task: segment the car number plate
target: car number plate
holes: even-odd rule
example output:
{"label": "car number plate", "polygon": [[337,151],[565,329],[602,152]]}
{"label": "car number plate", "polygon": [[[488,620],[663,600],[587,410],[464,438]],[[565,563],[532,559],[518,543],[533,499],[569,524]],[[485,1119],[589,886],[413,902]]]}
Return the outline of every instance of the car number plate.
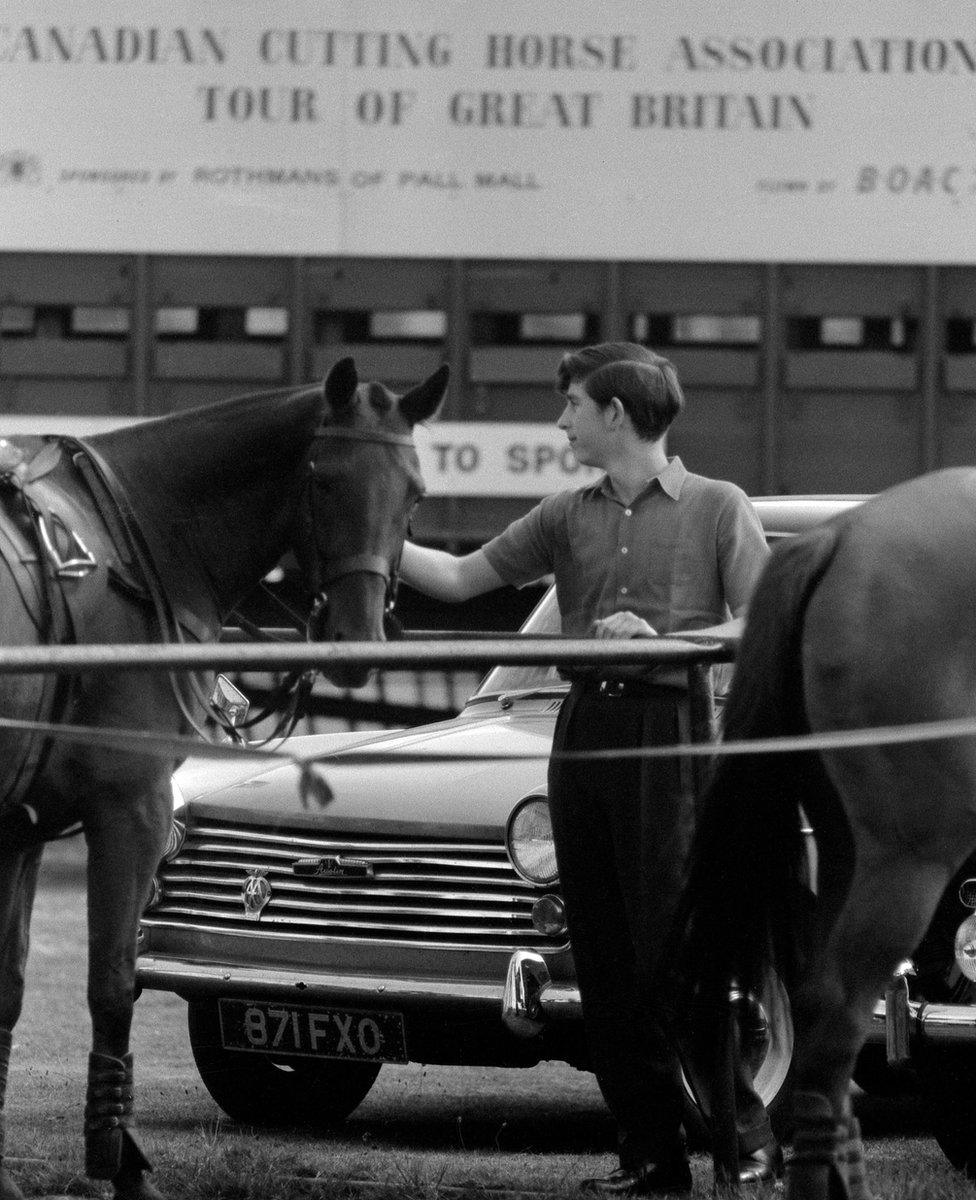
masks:
{"label": "car number plate", "polygon": [[219,1007],[222,1042],[225,1048],[263,1053],[380,1062],[407,1062],[402,1014],[298,1006],[237,999],[220,999]]}

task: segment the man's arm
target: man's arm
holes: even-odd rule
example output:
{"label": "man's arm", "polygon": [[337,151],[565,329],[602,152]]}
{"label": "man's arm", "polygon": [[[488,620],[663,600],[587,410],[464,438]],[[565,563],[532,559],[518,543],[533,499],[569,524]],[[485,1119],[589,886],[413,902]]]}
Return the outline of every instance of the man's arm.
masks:
{"label": "man's arm", "polygon": [[505,582],[489,562],[481,549],[460,557],[444,551],[418,545],[408,541],[404,543],[400,567],[400,576],[403,582],[426,595],[442,601],[459,602],[503,586]]}
{"label": "man's arm", "polygon": [[[656,630],[632,612],[626,611],[612,614],[608,617],[599,619],[593,623],[592,636],[602,639],[621,639],[657,636]],[[725,622],[701,629],[687,630],[688,634],[736,638],[741,637],[745,620],[745,607],[740,614]],[[682,632],[678,631],[666,636],[680,639],[684,636]]]}
{"label": "man's arm", "polygon": [[[744,609],[742,614],[722,623],[708,627],[691,631],[697,636],[706,635],[728,638],[741,638],[745,623]],[[674,636],[680,638],[681,634],[677,632]]]}

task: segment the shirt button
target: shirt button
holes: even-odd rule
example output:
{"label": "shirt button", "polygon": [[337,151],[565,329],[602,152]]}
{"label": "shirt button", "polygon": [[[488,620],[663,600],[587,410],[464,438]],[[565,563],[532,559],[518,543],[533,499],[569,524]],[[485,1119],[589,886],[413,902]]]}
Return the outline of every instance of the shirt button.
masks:
{"label": "shirt button", "polygon": [[620,588],[620,593],[624,595],[628,594],[628,589],[625,585]]}
{"label": "shirt button", "polygon": [[627,546],[623,546],[622,548],[621,546],[621,554],[626,555],[628,552],[628,548]]}
{"label": "shirt button", "polygon": [[629,518],[632,514],[632,510],[629,508],[624,511],[624,515]]}

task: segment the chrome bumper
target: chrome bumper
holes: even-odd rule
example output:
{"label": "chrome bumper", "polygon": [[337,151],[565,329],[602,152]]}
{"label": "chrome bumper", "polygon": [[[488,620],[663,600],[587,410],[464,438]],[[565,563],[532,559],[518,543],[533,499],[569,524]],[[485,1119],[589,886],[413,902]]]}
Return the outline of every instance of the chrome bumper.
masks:
{"label": "chrome bumper", "polygon": [[582,1017],[579,991],[575,984],[553,983],[545,960],[536,951],[518,950],[513,953],[508,965],[502,1003],[502,1020],[510,1031],[518,1036],[528,1038],[538,1033],[549,1020],[578,1020]]}
{"label": "chrome bumper", "polygon": [[138,988],[174,992],[186,998],[244,996],[257,995],[306,1002],[326,999],[331,1004],[364,1004],[399,1007],[435,1002],[465,1007],[478,1006],[497,1012],[503,1000],[503,988],[497,983],[482,983],[452,979],[430,979],[378,978],[374,976],[343,975],[322,971],[299,971],[204,964],[141,955],[137,960],[136,979]]}
{"label": "chrome bumper", "polygon": [[[911,1043],[923,1039],[942,1044],[976,1044],[976,1005],[953,1005],[911,1001],[900,988],[891,988],[887,994],[893,998],[890,1007],[883,998],[875,1005],[869,1041],[887,1043],[889,1061],[895,1063],[909,1061]],[[521,1037],[530,1037],[540,1032],[549,1020],[581,1020],[581,1008],[578,988],[573,984],[552,982],[546,961],[534,951],[518,950],[513,953],[508,966],[502,1004],[502,1019],[510,1031]]]}
{"label": "chrome bumper", "polygon": [[[969,1005],[936,1004],[927,1002],[907,1001],[908,1019],[907,1027],[909,1039],[922,1039],[941,1044],[967,1044],[976,1045],[976,1006]],[[891,1044],[887,1031],[889,1027],[888,1007],[885,1000],[881,999],[876,1003],[873,1014],[872,1041],[886,1041]]]}
{"label": "chrome bumper", "polygon": [[[262,995],[308,1001],[326,998],[332,1003],[357,1003],[390,1006],[422,1005],[433,1001],[461,1007],[475,1006],[499,1012],[506,1027],[515,1035],[526,1039],[539,1033],[549,1021],[581,1020],[580,994],[575,984],[552,981],[546,960],[535,951],[517,950],[510,957],[504,985],[449,979],[388,979],[310,971],[292,972],[235,966],[200,965],[142,955],[137,962],[137,985],[141,988],[174,992],[185,997]],[[904,1020],[896,1015],[902,1000],[892,1005],[891,1022],[884,998],[874,1008],[870,1041],[888,1043],[890,1061],[907,1061],[910,1043],[922,1039],[945,1044],[976,1044],[976,1006],[907,1001]]]}

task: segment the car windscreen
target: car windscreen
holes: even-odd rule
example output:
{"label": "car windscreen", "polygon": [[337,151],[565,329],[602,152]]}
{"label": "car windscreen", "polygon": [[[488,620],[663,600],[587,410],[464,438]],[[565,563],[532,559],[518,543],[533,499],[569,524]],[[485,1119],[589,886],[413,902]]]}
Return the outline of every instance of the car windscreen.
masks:
{"label": "car windscreen", "polygon": [[[554,667],[505,665],[494,668],[485,678],[471,699],[486,695],[495,695],[506,692],[531,690],[564,684]],[[519,630],[522,635],[548,636],[561,633],[561,620],[554,587],[550,587]]]}

